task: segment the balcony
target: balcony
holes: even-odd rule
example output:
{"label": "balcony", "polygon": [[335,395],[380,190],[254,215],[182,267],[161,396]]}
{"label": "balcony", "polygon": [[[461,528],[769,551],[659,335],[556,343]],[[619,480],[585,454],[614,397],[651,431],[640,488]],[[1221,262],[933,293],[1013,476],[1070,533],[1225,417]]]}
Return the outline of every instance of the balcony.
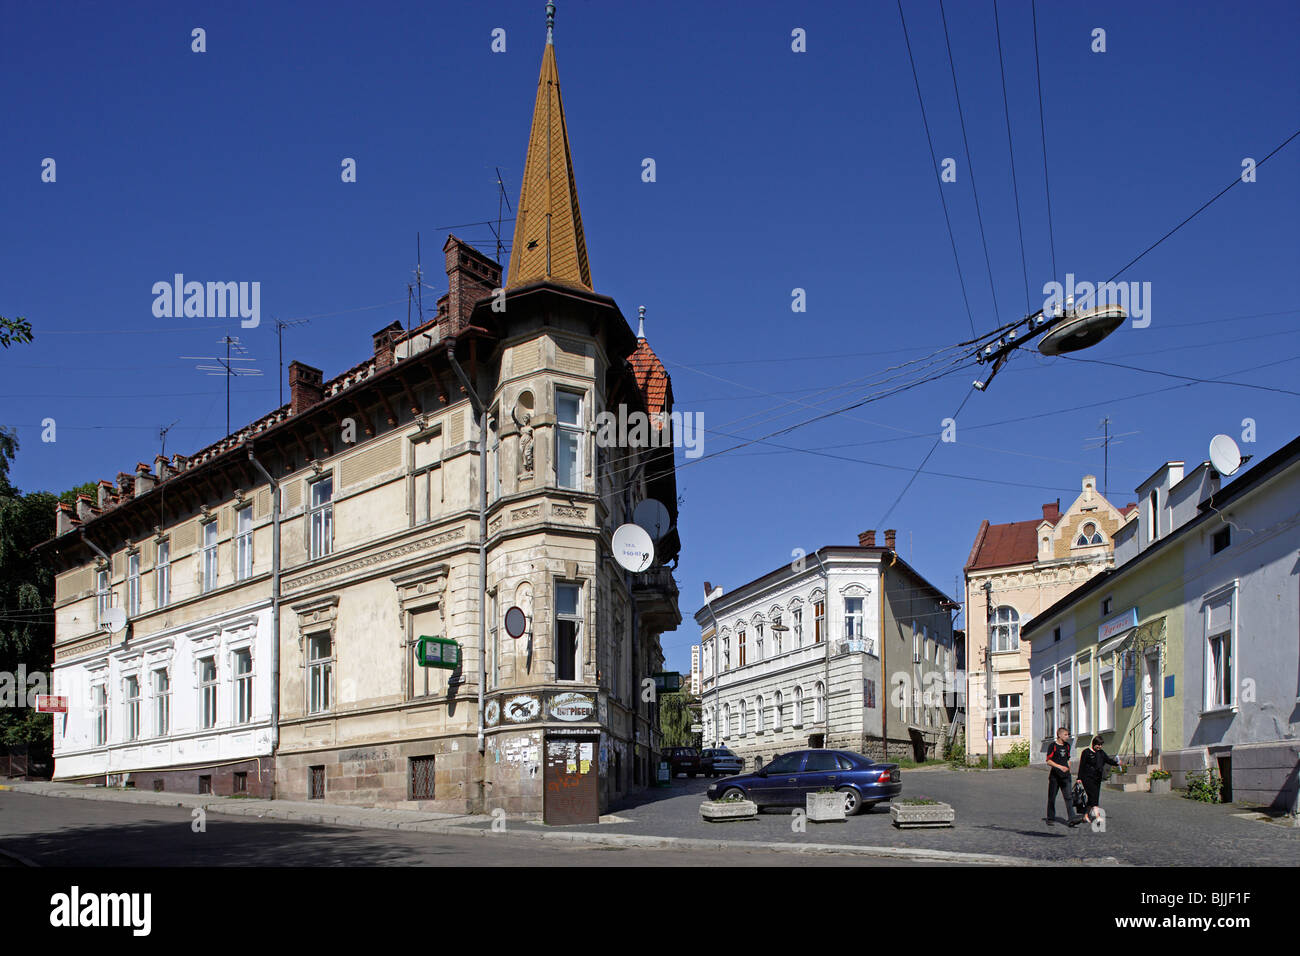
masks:
{"label": "balcony", "polygon": [[662,565],[633,576],[633,596],[637,603],[637,611],[646,628],[660,632],[674,630],[682,621],[678,605],[678,588],[670,570]]}
{"label": "balcony", "polygon": [[835,654],[840,655],[851,653],[865,653],[878,657],[874,639],[860,638],[861,639],[844,640],[838,641],[835,645]]}

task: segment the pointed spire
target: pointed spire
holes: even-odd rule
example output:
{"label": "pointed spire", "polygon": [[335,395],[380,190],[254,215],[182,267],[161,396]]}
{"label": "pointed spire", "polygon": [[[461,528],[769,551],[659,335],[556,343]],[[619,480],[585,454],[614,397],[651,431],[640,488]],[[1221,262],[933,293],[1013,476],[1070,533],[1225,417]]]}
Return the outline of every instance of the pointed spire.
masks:
{"label": "pointed spire", "polygon": [[638,307],[639,319],[639,324],[637,336],[638,340],[644,340],[645,338],[644,326],[646,307],[643,305]]}
{"label": "pointed spire", "polygon": [[547,3],[547,42],[544,51],[519,202],[506,289],[541,280],[592,289],[588,258],[575,181],[553,45],[554,2]]}

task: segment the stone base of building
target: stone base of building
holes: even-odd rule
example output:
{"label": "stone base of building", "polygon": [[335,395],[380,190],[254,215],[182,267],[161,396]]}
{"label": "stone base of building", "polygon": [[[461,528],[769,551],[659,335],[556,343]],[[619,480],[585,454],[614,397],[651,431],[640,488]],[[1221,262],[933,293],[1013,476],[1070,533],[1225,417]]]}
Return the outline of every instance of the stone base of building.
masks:
{"label": "stone base of building", "polygon": [[1275,811],[1296,813],[1300,796],[1300,740],[1279,740],[1244,744],[1220,745],[1165,752],[1161,755],[1161,767],[1170,772],[1173,788],[1186,788],[1188,773],[1213,769],[1224,780],[1231,802],[1245,805],[1266,807]]}
{"label": "stone base of building", "polygon": [[224,796],[237,795],[269,799],[275,796],[276,771],[274,758],[269,756],[220,765],[119,772],[74,778],[53,778],[58,782],[115,787],[162,792]]}

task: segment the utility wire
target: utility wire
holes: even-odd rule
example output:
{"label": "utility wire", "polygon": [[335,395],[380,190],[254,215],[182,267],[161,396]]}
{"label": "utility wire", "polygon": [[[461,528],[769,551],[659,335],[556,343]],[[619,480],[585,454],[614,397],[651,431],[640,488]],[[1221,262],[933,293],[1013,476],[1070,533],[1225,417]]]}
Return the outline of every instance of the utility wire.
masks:
{"label": "utility wire", "polygon": [[994,0],[995,25],[1006,123],[1009,153],[1017,222],[1026,300],[1026,315],[1032,311],[1027,274],[1027,264],[1024,240],[1024,235],[1015,165],[1013,140],[1010,119],[1008,98],[998,6],[998,0]]}
{"label": "utility wire", "polygon": [[1052,208],[1050,194],[1050,179],[1048,173],[1048,166],[1041,72],[1036,14],[1036,0],[1031,0],[1031,8],[1033,27],[1033,39],[1035,58],[1035,67],[1039,108],[1044,177],[1047,205],[1047,215],[1053,279],[1059,279],[1054,242],[1054,229],[1052,221]]}
{"label": "utility wire", "polygon": [[[881,517],[876,527],[884,527],[890,515],[901,501],[933,454],[938,447],[942,440],[942,431],[940,437],[936,438],[931,448],[914,471],[894,501]],[[951,417],[954,421],[960,413],[975,390],[971,388],[967,392],[957,409]]]}

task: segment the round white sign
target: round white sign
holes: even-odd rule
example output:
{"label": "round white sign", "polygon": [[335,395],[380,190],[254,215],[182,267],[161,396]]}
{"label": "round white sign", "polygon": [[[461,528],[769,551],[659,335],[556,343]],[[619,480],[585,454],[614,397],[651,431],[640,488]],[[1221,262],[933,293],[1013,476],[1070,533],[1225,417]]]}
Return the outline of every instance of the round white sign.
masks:
{"label": "round white sign", "polygon": [[637,524],[623,524],[614,532],[612,543],[613,556],[620,566],[635,573],[643,572],[652,565],[654,557],[654,545],[649,534]]}

